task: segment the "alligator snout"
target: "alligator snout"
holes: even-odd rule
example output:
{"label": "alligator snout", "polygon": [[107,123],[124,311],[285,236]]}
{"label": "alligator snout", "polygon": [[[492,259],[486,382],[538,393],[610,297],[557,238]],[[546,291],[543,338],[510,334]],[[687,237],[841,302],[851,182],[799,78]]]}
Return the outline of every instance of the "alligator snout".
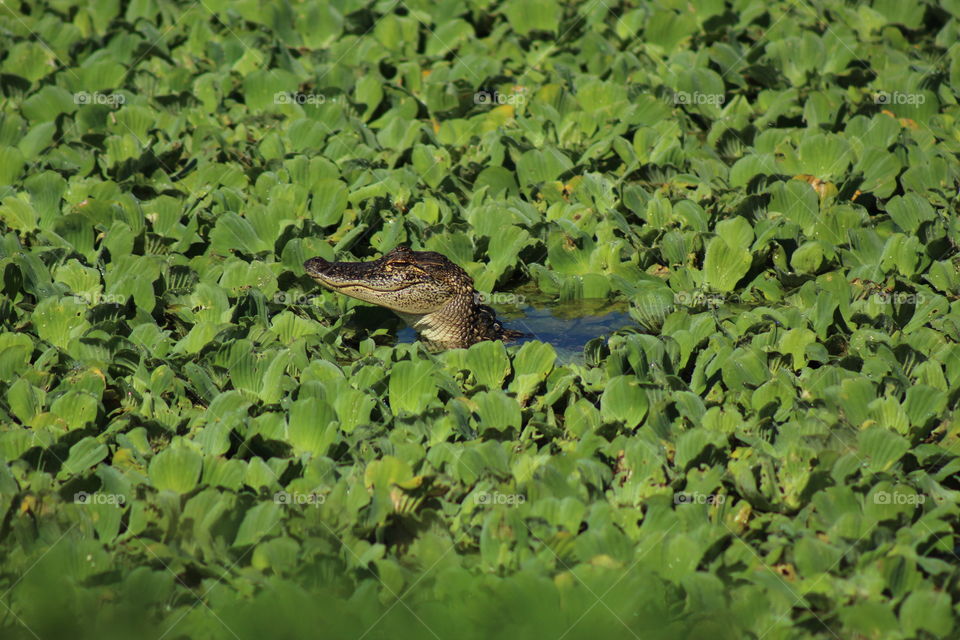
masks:
{"label": "alligator snout", "polygon": [[319,275],[323,275],[332,263],[322,258],[317,257],[304,261],[304,267],[308,275],[315,277]]}

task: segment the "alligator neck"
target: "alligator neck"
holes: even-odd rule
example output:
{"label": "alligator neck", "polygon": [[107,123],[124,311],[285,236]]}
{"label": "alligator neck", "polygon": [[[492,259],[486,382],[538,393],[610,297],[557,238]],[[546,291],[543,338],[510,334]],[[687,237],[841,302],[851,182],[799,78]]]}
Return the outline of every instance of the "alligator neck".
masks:
{"label": "alligator neck", "polygon": [[475,301],[476,294],[466,294],[453,297],[446,305],[436,311],[426,314],[413,314],[397,312],[419,335],[428,348],[435,349],[466,348],[477,342],[488,340],[512,340],[522,336],[519,332],[504,329],[497,319],[492,309]]}

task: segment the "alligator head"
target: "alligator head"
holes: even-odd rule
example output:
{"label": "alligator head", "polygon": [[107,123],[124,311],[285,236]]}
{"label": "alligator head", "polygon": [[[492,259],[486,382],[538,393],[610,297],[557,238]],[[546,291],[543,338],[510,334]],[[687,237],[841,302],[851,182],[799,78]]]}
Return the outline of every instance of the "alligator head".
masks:
{"label": "alligator head", "polygon": [[414,251],[402,245],[372,262],[330,262],[320,258],[308,259],[304,264],[307,273],[323,286],[357,299],[391,309],[415,329],[427,346],[435,349],[464,348],[484,340],[515,340],[523,333],[506,329],[498,322],[492,309],[480,303],[480,296],[474,288],[472,279],[464,270],[439,253]]}

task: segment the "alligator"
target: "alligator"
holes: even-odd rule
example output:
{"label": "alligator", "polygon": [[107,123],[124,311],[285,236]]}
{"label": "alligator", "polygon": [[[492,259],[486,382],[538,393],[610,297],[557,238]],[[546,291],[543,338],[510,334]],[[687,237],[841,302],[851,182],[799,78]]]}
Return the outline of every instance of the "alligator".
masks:
{"label": "alligator", "polygon": [[461,268],[440,253],[429,251],[414,251],[405,246],[399,246],[378,259],[364,262],[330,262],[318,257],[305,261],[304,266],[307,273],[324,287],[363,301],[391,309],[418,332],[421,341],[432,350],[464,348],[481,341],[494,340],[511,341],[522,337],[524,333],[504,328],[491,308],[482,304],[482,298],[475,289],[472,278]]}

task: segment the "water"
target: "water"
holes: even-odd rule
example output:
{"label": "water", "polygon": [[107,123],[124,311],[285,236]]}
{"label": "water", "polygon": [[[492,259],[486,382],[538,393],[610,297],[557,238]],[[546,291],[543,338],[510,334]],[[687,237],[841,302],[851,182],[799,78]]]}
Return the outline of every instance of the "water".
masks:
{"label": "water", "polygon": [[[529,334],[512,344],[521,344],[533,340],[537,340],[554,345],[560,362],[572,362],[582,360],[584,346],[592,339],[609,335],[619,329],[637,324],[626,311],[627,303],[592,299],[583,300],[559,301],[544,298],[534,299],[528,296],[514,296],[523,301],[522,305],[495,304],[495,300],[487,303],[496,310],[498,318],[506,327]],[[398,333],[398,341],[404,343],[415,342],[416,334],[411,328],[406,327]]]}

